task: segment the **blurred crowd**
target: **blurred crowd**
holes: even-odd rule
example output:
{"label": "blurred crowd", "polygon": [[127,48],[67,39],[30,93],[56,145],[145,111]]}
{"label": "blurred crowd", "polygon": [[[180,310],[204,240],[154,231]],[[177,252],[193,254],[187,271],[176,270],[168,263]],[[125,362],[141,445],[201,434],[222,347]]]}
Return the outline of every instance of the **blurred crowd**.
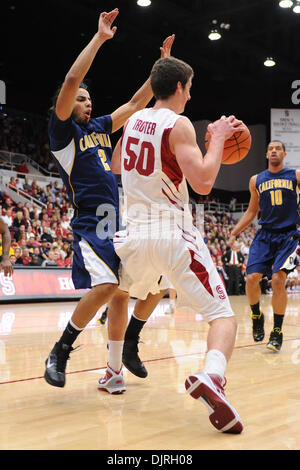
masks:
{"label": "blurred crowd", "polygon": [[17,188],[25,194],[29,194],[46,205],[41,208],[38,204],[27,202],[23,204],[20,202],[16,202],[4,192],[0,192],[0,215],[9,228],[12,240],[11,246],[10,259],[13,265],[30,266],[50,266],[71,267],[73,259],[73,237],[72,230],[70,226],[70,210],[72,207],[68,200],[66,193],[65,188],[62,184],[50,182],[45,188],[39,187],[34,179],[30,185],[27,178],[22,179],[12,177],[9,183],[11,189]]}
{"label": "blurred crowd", "polygon": [[[39,116],[24,114],[10,109],[6,111],[0,108],[0,150],[22,154],[28,156],[46,170],[50,172],[58,172],[50,155],[47,128],[47,120]],[[6,163],[3,161],[2,165]]]}

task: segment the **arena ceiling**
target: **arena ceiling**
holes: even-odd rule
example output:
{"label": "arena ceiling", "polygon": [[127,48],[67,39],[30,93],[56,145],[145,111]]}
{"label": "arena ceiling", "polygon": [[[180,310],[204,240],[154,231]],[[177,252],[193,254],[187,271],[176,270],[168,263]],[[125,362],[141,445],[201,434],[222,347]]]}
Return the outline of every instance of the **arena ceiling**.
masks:
{"label": "arena ceiling", "polygon": [[[114,39],[105,44],[97,56],[88,75],[96,114],[109,113],[126,101],[149,74],[152,64],[160,56],[159,47],[166,36],[175,32],[176,36],[172,54],[191,64],[195,72],[192,90],[192,99],[185,111],[192,120],[205,119],[215,120],[220,114],[234,113],[249,124],[269,122],[269,111],[271,107],[294,108],[291,98],[293,81],[300,80],[300,14],[296,14],[290,9],[283,9],[278,6],[278,0],[153,0],[150,7],[144,8],[138,7],[135,0],[66,0],[20,1],[8,0],[2,4],[1,25],[0,79],[6,81],[8,106],[28,112],[45,113],[50,104],[50,98],[58,84],[62,81],[71,64],[96,31],[99,13],[119,7],[120,13],[116,21],[118,29]],[[230,25],[229,29],[222,28],[222,38],[217,41],[209,41],[208,36],[210,29],[223,23]],[[276,61],[276,67],[268,68],[263,65],[266,56],[272,56]]]}

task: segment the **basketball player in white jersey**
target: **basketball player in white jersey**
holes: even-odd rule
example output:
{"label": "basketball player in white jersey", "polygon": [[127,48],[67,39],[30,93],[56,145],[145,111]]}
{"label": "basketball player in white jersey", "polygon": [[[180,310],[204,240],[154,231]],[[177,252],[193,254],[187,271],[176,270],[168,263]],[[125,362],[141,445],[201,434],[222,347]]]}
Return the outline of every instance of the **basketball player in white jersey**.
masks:
{"label": "basketball player in white jersey", "polygon": [[121,173],[124,192],[127,202],[127,224],[126,231],[116,233],[114,240],[115,249],[122,262],[124,275],[119,288],[129,291],[130,296],[145,299],[148,293],[157,293],[157,280],[164,273],[177,291],[179,305],[184,305],[203,315],[210,325],[207,341],[207,353],[203,372],[192,375],[186,379],[185,386],[192,397],[202,400],[208,409],[210,421],[216,429],[222,432],[240,433],[243,428],[239,415],[226,399],[224,392],[226,366],[234,348],[237,324],[227,296],[207,248],[199,232],[193,224],[188,202],[187,180],[195,192],[206,195],[210,193],[220,167],[225,140],[231,137],[234,132],[243,128],[243,123],[232,116],[228,117],[222,116],[220,120],[208,126],[211,137],[211,144],[204,158],[196,142],[195,130],[189,119],[181,115],[190,96],[193,74],[192,67],[180,60],[171,57],[159,60],[154,64],[151,74],[151,84],[156,101],[154,107],[142,110],[132,115],[125,125],[123,135],[116,146],[112,160],[112,171]]}

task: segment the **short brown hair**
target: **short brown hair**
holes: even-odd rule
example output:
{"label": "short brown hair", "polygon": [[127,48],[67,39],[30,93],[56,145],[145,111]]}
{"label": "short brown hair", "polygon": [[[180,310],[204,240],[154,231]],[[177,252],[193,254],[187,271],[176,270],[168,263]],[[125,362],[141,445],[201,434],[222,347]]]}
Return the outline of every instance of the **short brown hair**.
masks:
{"label": "short brown hair", "polygon": [[169,57],[167,58],[162,58],[157,60],[153,66],[150,76],[150,81],[153,92],[156,99],[167,99],[175,93],[178,81],[184,87],[190,78],[192,78],[194,74],[192,67],[188,64],[181,60],[173,57]]}

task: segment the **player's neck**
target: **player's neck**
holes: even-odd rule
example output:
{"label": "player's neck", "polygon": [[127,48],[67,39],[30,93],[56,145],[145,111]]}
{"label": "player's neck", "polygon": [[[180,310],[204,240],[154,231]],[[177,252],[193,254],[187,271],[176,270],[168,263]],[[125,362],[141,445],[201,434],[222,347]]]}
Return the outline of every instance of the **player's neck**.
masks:
{"label": "player's neck", "polygon": [[269,164],[268,169],[271,173],[277,173],[281,171],[284,167],[284,165],[283,164],[278,166],[275,166],[271,164]]}
{"label": "player's neck", "polygon": [[180,113],[180,108],[177,102],[171,98],[170,99],[164,100],[157,100],[154,106],[153,105],[153,109],[169,109],[174,112],[176,113]]}

